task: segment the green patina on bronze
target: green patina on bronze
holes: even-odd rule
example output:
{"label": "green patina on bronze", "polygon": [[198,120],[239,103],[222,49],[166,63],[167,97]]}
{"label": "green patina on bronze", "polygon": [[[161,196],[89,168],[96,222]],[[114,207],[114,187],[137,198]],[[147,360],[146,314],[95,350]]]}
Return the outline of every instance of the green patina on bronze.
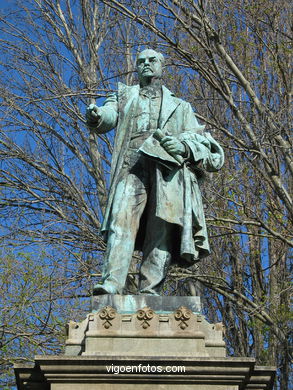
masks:
{"label": "green patina on bronze", "polygon": [[111,168],[111,182],[108,203],[102,228],[107,244],[104,262],[103,283],[95,286],[93,294],[122,293],[134,249],[143,251],[143,259],[140,271],[139,293],[159,295],[170,264],[175,263],[188,266],[209,254],[209,246],[199,183],[203,183],[205,171],[211,172],[219,170],[224,162],[224,154],[222,148],[204,128],[198,123],[190,104],[176,97],[161,83],[163,56],[155,51],[149,49],[140,53],[137,58],[137,68],[140,85],[129,86],[119,83],[117,93],[109,95],[102,108],[91,104],[87,110],[87,123],[90,129],[98,133],[104,133],[116,127],[116,133]]}

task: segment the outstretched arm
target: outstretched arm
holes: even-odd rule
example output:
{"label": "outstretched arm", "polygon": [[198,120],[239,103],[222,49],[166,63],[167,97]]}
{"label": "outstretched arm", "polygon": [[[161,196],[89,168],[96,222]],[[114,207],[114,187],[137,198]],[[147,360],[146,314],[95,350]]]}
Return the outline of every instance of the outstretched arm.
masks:
{"label": "outstretched arm", "polygon": [[117,94],[111,94],[106,99],[103,106],[99,107],[94,104],[89,105],[86,112],[86,122],[88,127],[93,131],[99,133],[104,133],[116,127],[118,119],[118,109]]}

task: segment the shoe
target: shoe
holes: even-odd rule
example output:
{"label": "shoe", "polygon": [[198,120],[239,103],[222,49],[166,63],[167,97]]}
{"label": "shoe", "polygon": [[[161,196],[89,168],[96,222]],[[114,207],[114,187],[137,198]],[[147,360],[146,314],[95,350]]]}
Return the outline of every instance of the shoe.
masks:
{"label": "shoe", "polygon": [[101,295],[112,294],[118,294],[118,293],[115,287],[109,284],[96,284],[93,289],[93,296]]}
{"label": "shoe", "polygon": [[156,296],[160,296],[162,295],[158,293],[150,289],[151,290],[142,290],[138,292],[138,295],[143,295]]}

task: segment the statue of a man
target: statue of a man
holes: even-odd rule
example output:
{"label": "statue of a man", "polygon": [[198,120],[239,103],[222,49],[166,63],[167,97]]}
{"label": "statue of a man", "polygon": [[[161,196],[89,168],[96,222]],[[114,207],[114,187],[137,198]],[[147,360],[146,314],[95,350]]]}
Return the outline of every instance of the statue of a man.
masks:
{"label": "statue of a man", "polygon": [[175,97],[162,83],[163,55],[151,49],[147,49],[138,54],[136,64],[140,85],[129,86],[119,83],[118,92],[109,96],[102,107],[91,104],[87,110],[87,125],[96,133],[104,133],[116,127],[116,133],[111,168],[111,184],[107,207],[102,227],[107,243],[101,284],[94,286],[94,295],[103,294],[122,294],[134,250],[141,250],[143,254],[138,288],[140,294],[150,294],[159,295],[171,263],[190,265],[209,254],[209,247],[201,197],[199,183],[203,179],[204,171],[217,171],[222,167],[224,160],[223,150],[209,133],[204,133],[195,116],[189,103]]}

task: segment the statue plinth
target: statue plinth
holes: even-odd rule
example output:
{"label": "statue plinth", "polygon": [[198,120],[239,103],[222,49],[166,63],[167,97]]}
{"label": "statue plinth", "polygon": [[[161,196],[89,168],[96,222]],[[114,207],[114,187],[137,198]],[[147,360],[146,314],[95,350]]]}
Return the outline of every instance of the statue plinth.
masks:
{"label": "statue plinth", "polygon": [[65,355],[57,356],[36,356],[34,366],[15,365],[15,369],[17,380],[18,390],[26,390],[37,389],[42,390],[134,390],[141,388],[145,390],[259,390],[272,390],[275,368],[269,367],[257,367],[253,358],[240,357],[236,358],[226,357],[226,351],[222,324],[209,324],[200,312],[200,297],[168,297],[107,295],[94,297],[92,301],[93,311],[80,323],[70,321],[68,325],[68,335],[65,348]]}
{"label": "statue plinth", "polygon": [[116,356],[120,354],[131,356],[141,355],[146,356],[153,356],[157,354],[161,356],[175,356],[179,357],[190,356],[209,356],[226,357],[225,343],[223,339],[223,328],[221,324],[210,325],[200,313],[200,297],[137,296],[106,295],[93,298],[92,306],[95,310],[81,323],[71,321],[68,326],[68,338],[66,342],[65,355],[73,355],[94,356],[99,355]]}
{"label": "statue plinth", "polygon": [[201,313],[201,306],[200,297],[196,296],[165,296],[143,295],[120,295],[109,294],[105,295],[101,295],[92,297],[92,313],[100,310],[106,306],[110,306],[121,314],[125,314],[134,313],[144,307],[151,307],[157,314],[174,312],[179,306],[185,306],[194,313]]}

